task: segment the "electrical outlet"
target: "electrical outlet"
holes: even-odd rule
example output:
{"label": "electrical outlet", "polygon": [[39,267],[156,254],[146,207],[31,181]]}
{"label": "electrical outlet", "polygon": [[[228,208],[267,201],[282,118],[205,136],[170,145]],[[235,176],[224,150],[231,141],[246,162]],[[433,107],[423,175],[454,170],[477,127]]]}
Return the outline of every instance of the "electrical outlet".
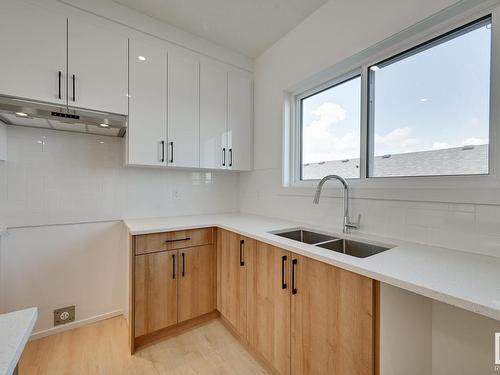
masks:
{"label": "electrical outlet", "polygon": [[56,326],[72,322],[75,320],[75,305],[61,308],[54,310],[54,326]]}
{"label": "electrical outlet", "polygon": [[172,199],[174,200],[178,200],[179,198],[179,191],[177,189],[173,189],[171,193],[172,193]]}

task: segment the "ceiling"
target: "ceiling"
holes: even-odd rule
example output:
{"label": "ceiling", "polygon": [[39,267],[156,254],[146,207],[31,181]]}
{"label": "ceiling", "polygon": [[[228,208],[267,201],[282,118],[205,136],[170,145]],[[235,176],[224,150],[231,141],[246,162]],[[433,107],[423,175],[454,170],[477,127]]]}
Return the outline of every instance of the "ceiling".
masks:
{"label": "ceiling", "polygon": [[252,58],[258,56],[328,0],[140,0],[113,0],[118,3],[155,18],[190,33],[194,34]]}

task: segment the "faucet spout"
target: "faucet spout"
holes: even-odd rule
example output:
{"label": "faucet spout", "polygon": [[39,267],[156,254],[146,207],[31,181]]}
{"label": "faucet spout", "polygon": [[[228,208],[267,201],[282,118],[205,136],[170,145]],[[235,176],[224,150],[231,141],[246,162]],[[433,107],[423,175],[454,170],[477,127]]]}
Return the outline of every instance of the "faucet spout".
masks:
{"label": "faucet spout", "polygon": [[332,180],[336,180],[340,182],[343,186],[343,209],[344,213],[343,222],[343,233],[350,233],[351,229],[359,229],[359,218],[357,223],[351,222],[349,214],[349,187],[347,181],[343,177],[336,175],[328,175],[321,179],[317,186],[313,202],[315,204],[319,204],[319,202],[323,186],[327,181]]}

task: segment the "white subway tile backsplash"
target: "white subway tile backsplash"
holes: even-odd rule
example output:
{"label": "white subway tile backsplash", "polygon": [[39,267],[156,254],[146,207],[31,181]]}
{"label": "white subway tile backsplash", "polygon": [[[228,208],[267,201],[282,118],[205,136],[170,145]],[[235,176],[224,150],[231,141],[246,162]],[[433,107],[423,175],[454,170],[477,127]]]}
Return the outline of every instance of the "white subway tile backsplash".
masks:
{"label": "white subway tile backsplash", "polygon": [[[440,246],[496,256],[500,256],[500,206],[392,200],[362,199],[353,199],[351,203],[351,216],[355,217],[361,212],[361,232],[387,237],[397,238],[425,244]],[[265,215],[304,222],[313,225],[329,226],[336,231],[341,230],[342,220],[342,198],[322,197],[319,205],[312,205],[312,190],[309,196],[305,196],[303,191],[299,194],[294,195],[281,186],[280,169],[265,169],[240,174],[241,193],[240,198],[240,208],[242,212]]]}
{"label": "white subway tile backsplash", "polygon": [[7,185],[5,219],[8,226],[17,226],[119,219],[126,217],[144,217],[221,212],[233,212],[239,210],[238,199],[239,178],[237,173],[169,170],[155,168],[123,167],[124,139],[92,135],[87,135],[49,130],[17,127],[8,127],[9,158],[5,164]]}

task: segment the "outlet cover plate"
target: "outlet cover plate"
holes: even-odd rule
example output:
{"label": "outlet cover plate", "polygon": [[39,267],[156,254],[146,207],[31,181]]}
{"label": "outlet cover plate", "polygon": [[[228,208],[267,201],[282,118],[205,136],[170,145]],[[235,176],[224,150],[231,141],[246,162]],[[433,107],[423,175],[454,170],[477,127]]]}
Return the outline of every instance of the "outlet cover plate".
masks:
{"label": "outlet cover plate", "polygon": [[54,310],[54,326],[62,325],[68,323],[73,322],[75,319],[75,306],[73,305],[74,306],[69,306],[61,308]]}

